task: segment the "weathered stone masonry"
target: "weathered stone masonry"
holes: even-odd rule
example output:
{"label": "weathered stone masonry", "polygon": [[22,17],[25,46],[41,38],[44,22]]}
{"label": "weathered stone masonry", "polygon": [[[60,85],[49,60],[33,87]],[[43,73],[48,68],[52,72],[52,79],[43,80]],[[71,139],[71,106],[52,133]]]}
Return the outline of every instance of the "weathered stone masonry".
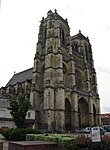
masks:
{"label": "weathered stone masonry", "polygon": [[38,118],[36,123],[39,127],[49,131],[60,131],[62,132],[66,130],[74,130],[74,129],[86,126],[91,126],[99,124],[98,116],[97,116],[100,112],[100,101],[97,89],[97,85],[96,74],[93,61],[91,43],[90,45],[89,39],[82,35],[81,30],[76,36],[70,36],[70,29],[67,20],[65,20],[58,14],[56,9],[54,13],[50,10],[47,14],[47,18],[42,18],[41,23],[39,28],[38,41],[36,50],[36,54],[34,60],[32,84],[34,88],[31,92],[31,99],[36,109],[36,118]]}

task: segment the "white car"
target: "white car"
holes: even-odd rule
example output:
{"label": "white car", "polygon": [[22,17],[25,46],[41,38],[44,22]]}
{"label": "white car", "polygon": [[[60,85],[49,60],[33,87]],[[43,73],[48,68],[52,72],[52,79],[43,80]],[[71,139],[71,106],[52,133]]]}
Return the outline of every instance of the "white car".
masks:
{"label": "white car", "polygon": [[87,127],[83,130],[87,133],[90,133],[91,131],[91,127]]}

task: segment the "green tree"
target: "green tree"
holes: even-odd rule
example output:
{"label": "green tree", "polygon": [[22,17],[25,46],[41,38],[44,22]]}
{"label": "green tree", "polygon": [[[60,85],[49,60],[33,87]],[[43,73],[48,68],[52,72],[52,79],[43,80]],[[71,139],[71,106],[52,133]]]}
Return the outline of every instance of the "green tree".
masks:
{"label": "green tree", "polygon": [[18,127],[16,128],[23,128],[24,126],[26,115],[28,110],[31,105],[29,101],[30,100],[26,100],[25,95],[21,94],[23,95],[18,95],[18,96],[11,99],[10,102],[10,107],[8,108],[10,111],[11,116],[12,114],[13,121],[14,121],[16,126]]}

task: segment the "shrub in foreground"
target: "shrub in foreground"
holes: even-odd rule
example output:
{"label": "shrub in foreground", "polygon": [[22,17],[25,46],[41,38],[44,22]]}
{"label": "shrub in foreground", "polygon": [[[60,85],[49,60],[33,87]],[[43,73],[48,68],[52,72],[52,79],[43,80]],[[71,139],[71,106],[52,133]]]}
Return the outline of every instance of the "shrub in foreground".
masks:
{"label": "shrub in foreground", "polygon": [[13,141],[22,141],[26,140],[26,134],[39,134],[43,133],[39,130],[34,129],[22,128],[14,128],[16,129],[12,128],[9,128],[5,130],[2,134],[5,138],[5,139]]}
{"label": "shrub in foreground", "polygon": [[104,150],[110,150],[110,136],[106,135],[102,138],[102,145]]}
{"label": "shrub in foreground", "polygon": [[[58,135],[51,134],[47,135],[49,134],[41,134],[43,135],[39,134],[38,135],[32,134],[27,134],[26,136],[26,140],[29,141],[46,141],[57,142],[59,149],[64,150],[90,150],[92,149],[92,142],[90,137],[87,137],[83,135],[75,137],[75,138],[71,136],[66,136],[60,135],[56,134]],[[102,148],[105,150],[110,150],[110,137],[107,137],[107,136],[103,138],[102,141]],[[100,150],[101,148],[101,144],[99,143],[94,143],[93,146],[94,150]]]}
{"label": "shrub in foreground", "polygon": [[26,136],[26,140],[29,141],[33,141],[31,140],[36,141],[42,141],[53,142],[57,142],[59,149],[62,148],[60,149],[67,150],[73,150],[74,149],[75,150],[75,141],[73,137],[71,136],[62,135],[54,134],[56,135],[52,134],[53,135],[49,134],[50,135],[46,134],[41,134],[43,135],[39,134],[38,135],[30,134],[32,135],[28,134]]}
{"label": "shrub in foreground", "polygon": [[83,136],[85,135],[79,135],[81,136],[77,136],[75,139],[75,142],[78,149],[85,148],[90,148],[91,146],[91,138],[89,137]]}
{"label": "shrub in foreground", "polygon": [[11,133],[14,129],[15,128],[8,128],[2,132],[2,134],[5,138],[5,139],[9,140],[9,137]]}

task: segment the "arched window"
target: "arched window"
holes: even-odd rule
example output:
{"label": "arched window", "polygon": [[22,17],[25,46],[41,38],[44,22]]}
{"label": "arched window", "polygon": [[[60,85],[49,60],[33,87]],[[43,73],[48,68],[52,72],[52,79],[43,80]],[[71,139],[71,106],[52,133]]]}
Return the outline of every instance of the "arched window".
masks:
{"label": "arched window", "polygon": [[40,81],[40,87],[43,88],[44,86],[44,76],[45,68],[45,64],[43,64],[41,68],[41,72]]}
{"label": "arched window", "polygon": [[76,89],[79,90],[83,90],[83,77],[80,71],[76,70],[75,71],[75,79]]}
{"label": "arched window", "polygon": [[67,69],[64,63],[63,64],[63,73],[65,74],[67,71]]}
{"label": "arched window", "polygon": [[61,44],[64,45],[65,45],[65,36],[64,29],[62,28],[60,28],[60,34]]}
{"label": "arched window", "polygon": [[63,63],[63,76],[64,86],[67,87],[68,87],[68,74],[66,65]]}
{"label": "arched window", "polygon": [[72,45],[72,53],[78,53],[78,44],[75,42],[73,42]]}
{"label": "arched window", "polygon": [[71,130],[71,104],[68,98],[66,98],[65,101],[65,130]]}
{"label": "arched window", "polygon": [[44,33],[43,38],[44,36],[44,42],[43,43],[45,47],[46,41],[46,37],[47,39],[46,33],[47,35],[47,29],[45,25],[44,29]]}
{"label": "arched window", "polygon": [[96,124],[96,109],[94,103],[93,105],[93,121],[94,127]]}
{"label": "arched window", "polygon": [[92,84],[95,84],[96,82],[96,77],[93,73],[92,78]]}

